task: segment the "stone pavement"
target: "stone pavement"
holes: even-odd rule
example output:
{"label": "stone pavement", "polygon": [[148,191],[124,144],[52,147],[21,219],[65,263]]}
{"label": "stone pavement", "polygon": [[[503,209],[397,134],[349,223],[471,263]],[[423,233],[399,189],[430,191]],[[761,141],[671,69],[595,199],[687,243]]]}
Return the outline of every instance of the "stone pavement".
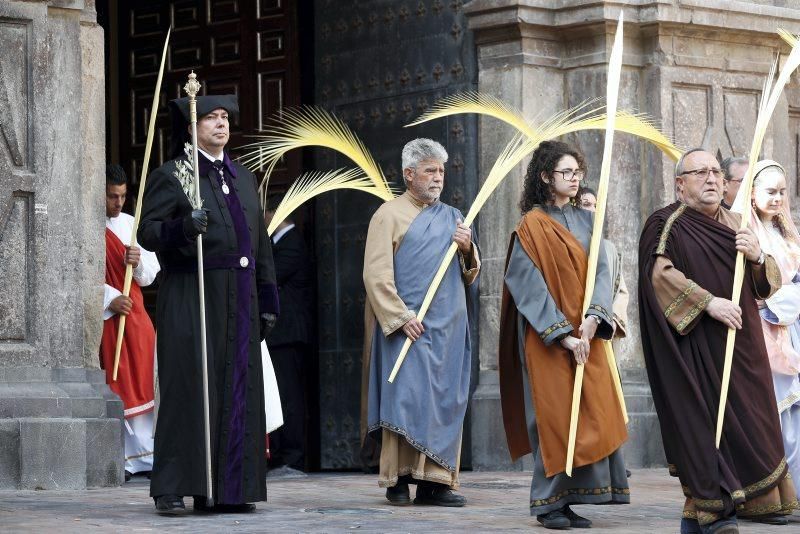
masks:
{"label": "stone pavement", "polygon": [[[245,516],[229,515],[188,515],[180,518],[162,517],[155,514],[146,479],[135,478],[120,488],[82,491],[0,491],[0,532],[148,532],[157,531],[180,532],[318,532],[345,531],[384,532],[468,532],[537,530],[542,533],[547,532],[529,515],[526,507],[530,475],[518,472],[464,472],[462,476],[462,491],[469,501],[467,508],[459,509],[414,506],[394,507],[388,505],[376,483],[376,477],[360,474],[314,474],[304,478],[268,480],[269,503],[259,503],[257,513]],[[665,469],[635,469],[631,478],[632,504],[627,506],[583,506],[576,509],[594,521],[594,532],[629,534],[677,533],[683,499],[677,481],[668,476]],[[741,522],[740,529],[743,533],[800,534],[800,515],[795,515],[788,526],[778,527]]]}

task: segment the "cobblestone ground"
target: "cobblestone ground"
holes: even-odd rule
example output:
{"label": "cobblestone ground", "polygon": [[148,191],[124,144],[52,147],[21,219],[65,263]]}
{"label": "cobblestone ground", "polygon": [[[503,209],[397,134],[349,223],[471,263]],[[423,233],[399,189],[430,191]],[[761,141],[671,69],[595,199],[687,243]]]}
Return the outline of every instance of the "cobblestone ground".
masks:
{"label": "cobblestone ground", "polygon": [[[526,507],[530,477],[528,473],[466,472],[462,474],[462,493],[468,498],[468,506],[462,509],[415,506],[393,507],[388,505],[373,476],[358,474],[316,474],[296,479],[268,480],[269,503],[259,503],[257,513],[247,515],[211,515],[189,514],[180,518],[162,517],[155,514],[152,500],[148,496],[148,480],[137,478],[120,488],[83,491],[0,491],[0,532],[151,532],[322,532],[345,531],[384,532],[508,532],[535,529],[540,533],[548,532],[529,516]],[[620,533],[677,533],[683,499],[677,481],[669,477],[664,469],[634,470],[631,480],[632,504],[625,506],[579,506],[576,510],[594,521],[593,532]],[[788,526],[776,527],[742,522],[739,529],[744,533],[788,534],[800,532],[800,514],[792,517]]]}

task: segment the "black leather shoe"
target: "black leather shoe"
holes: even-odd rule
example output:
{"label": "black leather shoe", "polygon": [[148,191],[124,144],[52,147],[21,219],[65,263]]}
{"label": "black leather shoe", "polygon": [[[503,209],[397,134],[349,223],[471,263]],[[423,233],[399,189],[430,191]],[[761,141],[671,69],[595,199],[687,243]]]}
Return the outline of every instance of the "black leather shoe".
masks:
{"label": "black leather shoe", "polygon": [[429,505],[449,507],[463,507],[466,503],[466,498],[452,491],[448,486],[441,484],[418,484],[414,502],[415,505]]}
{"label": "black leather shoe", "polygon": [[193,496],[193,510],[196,512],[211,513],[215,513],[215,506],[207,506],[207,500],[205,496]]}
{"label": "black leather shoe", "polygon": [[562,510],[555,510],[543,515],[537,515],[537,521],[541,523],[546,529],[566,529],[570,528],[570,519],[566,516]]}
{"label": "black leather shoe", "polygon": [[580,516],[570,509],[569,506],[565,506],[563,510],[564,515],[568,518],[570,522],[570,526],[573,528],[591,528],[592,524],[591,520]]}
{"label": "black leather shoe", "polygon": [[392,505],[401,506],[411,504],[410,493],[408,484],[400,483],[392,487],[387,487],[386,492],[386,498]]}
{"label": "black leather shoe", "polygon": [[162,515],[183,515],[187,512],[184,504],[183,497],[175,495],[163,495],[161,496],[155,497],[155,504],[157,512]]}

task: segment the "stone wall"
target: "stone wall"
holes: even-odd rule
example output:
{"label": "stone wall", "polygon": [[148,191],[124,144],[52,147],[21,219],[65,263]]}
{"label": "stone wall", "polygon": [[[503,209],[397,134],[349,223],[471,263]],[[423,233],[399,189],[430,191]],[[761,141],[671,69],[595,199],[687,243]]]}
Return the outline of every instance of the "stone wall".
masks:
{"label": "stone wall", "polygon": [[103,372],[98,370],[98,350],[102,321],[101,297],[105,263],[103,206],[105,163],[103,32],[97,25],[93,1],[63,0],[34,2],[8,1],[0,3],[0,104],[0,258],[0,488],[77,488],[118,484],[122,478],[122,405],[106,386]]}
{"label": "stone wall", "polygon": [[[479,63],[479,90],[496,96],[522,110],[531,121],[591,98],[605,95],[607,65],[620,8],[624,11],[625,33],[620,107],[649,114],[682,149],[703,145],[723,156],[749,154],[761,88],[774,56],[789,49],[774,32],[778,27],[800,33],[800,8],[783,7],[786,2],[728,2],[709,0],[661,0],[644,3],[609,1],[474,0],[465,6],[477,44]],[[622,372],[631,421],[626,456],[630,466],[661,464],[663,459],[658,426],[648,388],[641,350],[636,293],[638,236],[644,221],[652,211],[674,200],[673,162],[654,147],[620,132],[615,137],[606,229],[606,234],[625,255],[623,274],[631,294],[628,337],[614,344]],[[471,408],[481,419],[473,421],[473,465],[481,469],[511,467],[503,441],[497,385],[497,343],[502,274],[508,238],[520,215],[516,209],[525,169],[520,165],[497,191],[480,216],[484,268],[481,283],[480,382]],[[798,144],[800,125],[800,88],[794,80],[776,110],[762,153],[787,164],[793,195],[796,199]],[[480,176],[485,177],[498,153],[511,137],[511,130],[490,119],[480,119]],[[569,138],[588,156],[590,184],[596,185],[603,151],[603,132],[587,132]]]}

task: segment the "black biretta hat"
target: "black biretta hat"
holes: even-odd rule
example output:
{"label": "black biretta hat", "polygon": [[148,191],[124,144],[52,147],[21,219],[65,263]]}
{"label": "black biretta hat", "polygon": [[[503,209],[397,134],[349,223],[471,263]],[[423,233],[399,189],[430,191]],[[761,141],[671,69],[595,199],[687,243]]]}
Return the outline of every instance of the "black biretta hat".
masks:
{"label": "black biretta hat", "polygon": [[[171,159],[179,157],[183,152],[185,143],[192,141],[187,128],[190,120],[189,109],[189,97],[184,97],[173,100],[168,103],[172,128],[169,154]],[[196,97],[197,117],[199,119],[217,109],[225,109],[232,118],[239,114],[237,95],[210,95]]]}

